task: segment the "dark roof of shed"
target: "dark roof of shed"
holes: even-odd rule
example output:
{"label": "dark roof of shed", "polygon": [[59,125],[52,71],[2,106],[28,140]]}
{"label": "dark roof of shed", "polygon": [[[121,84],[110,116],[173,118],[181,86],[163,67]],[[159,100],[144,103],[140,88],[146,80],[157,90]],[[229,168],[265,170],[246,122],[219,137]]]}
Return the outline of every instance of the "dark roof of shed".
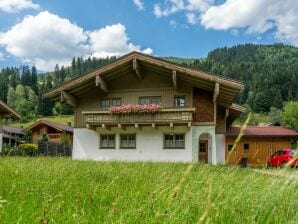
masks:
{"label": "dark roof of shed", "polygon": [[18,128],[10,126],[3,126],[3,131],[9,132],[10,133],[19,134],[23,134],[24,129],[22,128]]}
{"label": "dark roof of shed", "polygon": [[[261,126],[255,127],[249,126],[244,130],[243,137],[298,137],[298,132],[293,129],[283,126]],[[226,136],[231,136],[235,137],[239,135],[241,127],[233,127],[229,128],[226,134]]]}

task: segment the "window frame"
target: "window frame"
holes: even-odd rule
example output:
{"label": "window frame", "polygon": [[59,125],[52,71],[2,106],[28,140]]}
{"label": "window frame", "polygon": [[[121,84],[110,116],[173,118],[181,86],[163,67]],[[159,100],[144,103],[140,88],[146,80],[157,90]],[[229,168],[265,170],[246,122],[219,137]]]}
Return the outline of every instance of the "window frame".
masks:
{"label": "window frame", "polygon": [[[121,99],[120,97],[117,97],[113,98],[105,98],[101,99],[100,104],[100,108],[106,110],[108,110],[110,107],[115,106],[121,106]],[[103,101],[107,101],[109,102],[108,107],[103,107]],[[119,105],[113,105],[113,101],[116,101],[114,100],[119,100]]]}
{"label": "window frame", "polygon": [[[163,149],[185,149],[185,133],[164,133],[163,136]],[[177,144],[176,136],[180,136],[178,135],[183,136],[183,146],[176,146]],[[168,140],[168,141],[172,141],[172,145],[174,146],[166,146],[166,136],[173,136],[173,139],[172,140]]]}
{"label": "window frame", "polygon": [[[185,95],[175,95],[174,98],[174,107],[181,108],[185,108],[186,106],[186,99]],[[184,102],[184,105],[182,106],[178,106],[178,104],[176,104],[177,100],[177,99],[181,98],[179,99],[183,98]]]}
{"label": "window frame", "polygon": [[227,148],[229,152],[232,151],[233,147],[233,144],[229,144],[228,143]]}
{"label": "window frame", "polygon": [[[249,143],[244,143],[243,145],[243,149],[244,153],[248,153],[250,149],[250,147]],[[246,147],[247,145],[248,147],[249,148]]]}
{"label": "window frame", "polygon": [[[161,96],[139,96],[138,99],[138,103],[141,105],[152,104],[156,104],[157,105],[161,104]],[[142,98],[148,98],[149,102],[145,104],[142,104],[141,101]],[[160,102],[157,104],[152,102],[152,99],[157,99],[155,98],[159,98]]]}
{"label": "window frame", "polygon": [[[137,139],[137,138],[136,134],[120,134],[119,137],[119,149],[136,149]],[[126,141],[131,141],[128,139],[130,136],[134,136],[134,146],[130,147],[132,146],[128,146],[126,147],[122,145],[122,137],[125,136],[127,137]]]}
{"label": "window frame", "polygon": [[[116,134],[100,134],[100,141],[99,148],[102,149],[116,149]],[[108,142],[110,141],[114,141],[114,147],[104,146],[102,144],[103,141],[102,138],[103,137],[105,136],[108,137],[108,141]],[[110,137],[113,136],[114,138],[114,140],[111,140],[109,137]]]}

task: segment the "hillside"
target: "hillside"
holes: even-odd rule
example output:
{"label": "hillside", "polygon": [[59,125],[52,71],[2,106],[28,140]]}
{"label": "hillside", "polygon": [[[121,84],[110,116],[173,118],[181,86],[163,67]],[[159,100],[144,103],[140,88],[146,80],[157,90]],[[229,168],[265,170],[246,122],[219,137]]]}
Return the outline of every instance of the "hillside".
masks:
{"label": "hillside", "polygon": [[292,46],[288,46],[280,44],[276,45],[257,45],[247,44],[232,47],[230,48],[219,48],[214,50],[209,53],[207,58],[195,60],[191,65],[194,68],[202,70],[223,76],[240,80],[245,83],[245,88],[238,97],[237,102],[242,105],[244,104],[248,105],[251,110],[255,112],[269,112],[271,107],[281,109],[286,101],[298,100],[298,48]]}
{"label": "hillside", "polygon": [[196,164],[154,163],[133,163],[76,161],[64,158],[8,158],[2,157],[0,161],[0,217],[1,223],[172,223],[290,223],[297,223],[298,217],[297,209],[298,203],[297,179],[287,176],[283,177],[271,176],[255,172],[253,170],[234,167],[217,166]]}

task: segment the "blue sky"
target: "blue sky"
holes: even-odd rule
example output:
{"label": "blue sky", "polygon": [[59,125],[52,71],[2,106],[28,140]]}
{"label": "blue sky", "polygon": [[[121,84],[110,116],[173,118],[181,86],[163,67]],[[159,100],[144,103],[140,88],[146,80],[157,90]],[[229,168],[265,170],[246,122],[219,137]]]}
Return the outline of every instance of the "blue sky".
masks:
{"label": "blue sky", "polygon": [[36,64],[39,70],[45,71],[52,70],[55,64],[68,65],[73,56],[106,56],[115,54],[122,55],[132,50],[136,50],[159,56],[172,56],[198,58],[206,56],[209,51],[217,47],[230,46],[237,44],[250,43],[268,44],[280,42],[298,46],[298,5],[296,0],[287,0],[283,1],[275,0],[223,0],[219,1],[209,0],[113,0],[106,1],[87,0],[50,0],[46,1],[32,0],[0,0],[0,68],[7,66],[18,66],[22,64]]}

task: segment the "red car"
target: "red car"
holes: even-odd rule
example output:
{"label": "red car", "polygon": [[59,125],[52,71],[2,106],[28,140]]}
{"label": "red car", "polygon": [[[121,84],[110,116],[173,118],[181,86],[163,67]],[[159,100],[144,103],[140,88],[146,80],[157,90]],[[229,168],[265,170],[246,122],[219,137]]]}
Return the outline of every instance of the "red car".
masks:
{"label": "red car", "polygon": [[268,166],[284,166],[288,165],[292,167],[294,167],[298,166],[298,151],[293,149],[285,148],[287,149],[283,149],[276,152],[271,156],[269,157],[267,162]]}

